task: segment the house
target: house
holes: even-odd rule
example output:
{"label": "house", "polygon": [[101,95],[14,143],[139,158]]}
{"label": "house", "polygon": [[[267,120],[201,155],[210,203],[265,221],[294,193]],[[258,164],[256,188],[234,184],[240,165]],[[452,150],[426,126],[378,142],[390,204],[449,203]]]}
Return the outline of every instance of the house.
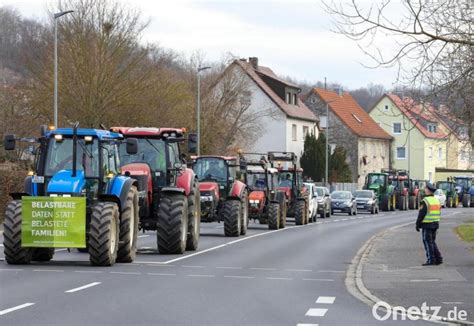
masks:
{"label": "house", "polygon": [[435,181],[435,176],[436,168],[446,168],[447,154],[447,133],[441,128],[440,123],[437,118],[424,109],[424,105],[416,102],[412,99],[407,97],[401,98],[395,94],[389,93],[381,97],[369,112],[370,116],[388,133],[392,135],[394,139],[392,146],[392,162],[393,168],[408,170],[412,178],[417,179],[423,179]]}
{"label": "house", "polygon": [[243,150],[250,152],[264,152],[273,151],[294,152],[298,158],[298,164],[304,148],[304,141],[306,134],[310,132],[318,136],[318,119],[298,97],[301,90],[298,86],[279,77],[269,68],[259,65],[258,58],[252,56],[248,61],[244,59],[236,60],[226,69],[245,77],[248,82],[246,101],[253,112],[260,112],[264,110],[272,113],[263,115],[260,120],[259,136],[251,144],[247,144]]}
{"label": "house", "polygon": [[[346,149],[347,157],[347,162],[349,165],[352,173],[353,183],[358,183],[360,188],[364,184],[366,175],[371,172],[380,172],[382,168],[390,168],[390,144],[392,137],[386,132],[363,110],[349,93],[344,93],[340,90],[332,91],[319,88],[313,88],[304,98],[305,103],[314,113],[320,117],[320,127],[329,135],[328,141],[332,148],[339,145]],[[328,109],[329,115],[329,122],[327,118],[326,109]]]}

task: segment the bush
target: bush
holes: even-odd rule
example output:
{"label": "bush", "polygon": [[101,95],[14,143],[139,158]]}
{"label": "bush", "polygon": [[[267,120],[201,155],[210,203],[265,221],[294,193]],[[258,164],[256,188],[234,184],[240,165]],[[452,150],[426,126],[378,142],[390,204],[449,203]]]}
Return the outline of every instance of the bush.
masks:
{"label": "bush", "polygon": [[24,192],[24,181],[27,171],[15,169],[11,167],[5,167],[3,170],[1,165],[0,168],[0,222],[3,222],[5,209],[7,204],[11,199],[8,193],[15,192]]}

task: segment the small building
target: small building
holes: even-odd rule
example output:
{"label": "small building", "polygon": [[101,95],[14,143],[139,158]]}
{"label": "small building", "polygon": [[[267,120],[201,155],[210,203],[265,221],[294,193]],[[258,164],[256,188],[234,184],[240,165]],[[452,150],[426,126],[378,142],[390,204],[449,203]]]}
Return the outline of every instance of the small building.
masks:
{"label": "small building", "polygon": [[[352,173],[353,183],[357,183],[361,188],[364,183],[366,175],[371,172],[380,172],[383,168],[388,169],[390,166],[390,144],[392,137],[379,126],[358,104],[350,94],[341,90],[332,91],[319,88],[313,88],[304,98],[305,103],[312,111],[312,112],[320,117],[320,129],[329,135],[328,142],[333,149],[336,146],[341,146],[346,150],[348,163]],[[326,110],[330,111],[328,120]]]}

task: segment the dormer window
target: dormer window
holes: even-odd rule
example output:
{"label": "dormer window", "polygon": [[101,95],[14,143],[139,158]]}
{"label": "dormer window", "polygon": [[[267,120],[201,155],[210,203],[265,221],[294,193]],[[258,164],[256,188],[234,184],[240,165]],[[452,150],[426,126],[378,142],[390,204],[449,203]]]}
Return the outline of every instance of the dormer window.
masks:
{"label": "dormer window", "polygon": [[286,94],[286,103],[291,104],[290,102],[291,100],[291,94],[292,93],[288,92]]}
{"label": "dormer window", "polygon": [[428,124],[428,131],[432,133],[436,133],[437,131],[436,124]]}
{"label": "dormer window", "polygon": [[295,94],[293,94],[293,103],[292,104],[296,105],[297,103],[297,95]]}

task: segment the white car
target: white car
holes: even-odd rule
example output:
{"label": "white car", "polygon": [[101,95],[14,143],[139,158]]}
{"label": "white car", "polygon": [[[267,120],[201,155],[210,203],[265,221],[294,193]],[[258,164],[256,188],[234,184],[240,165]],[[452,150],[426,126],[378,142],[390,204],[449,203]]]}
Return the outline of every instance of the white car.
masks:
{"label": "white car", "polygon": [[446,206],[446,196],[443,190],[442,189],[438,189],[434,192],[434,196],[440,201],[441,207],[445,208]]}
{"label": "white car", "polygon": [[318,205],[318,194],[317,194],[315,185],[312,183],[307,182],[303,185],[308,189],[309,197],[309,205],[308,222],[316,222],[317,217]]}

